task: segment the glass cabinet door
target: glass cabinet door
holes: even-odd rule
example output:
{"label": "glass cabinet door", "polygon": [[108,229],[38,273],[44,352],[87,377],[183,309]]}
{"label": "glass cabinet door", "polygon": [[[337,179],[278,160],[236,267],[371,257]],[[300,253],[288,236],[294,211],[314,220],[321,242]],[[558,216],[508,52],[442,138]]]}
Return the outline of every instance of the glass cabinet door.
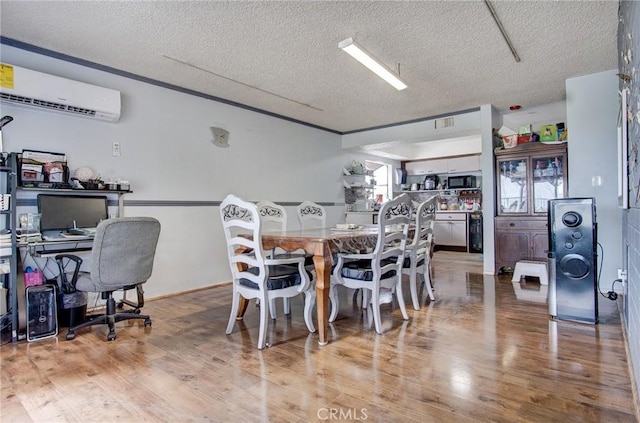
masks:
{"label": "glass cabinet door", "polygon": [[498,160],[498,172],[499,184],[498,200],[499,214],[528,214],[527,206],[528,190],[527,188],[528,162],[526,158],[517,158],[519,159]]}
{"label": "glass cabinet door", "polygon": [[549,199],[564,198],[564,170],[563,155],[551,156],[533,157],[531,164],[533,168],[533,189],[534,213],[547,213]]}

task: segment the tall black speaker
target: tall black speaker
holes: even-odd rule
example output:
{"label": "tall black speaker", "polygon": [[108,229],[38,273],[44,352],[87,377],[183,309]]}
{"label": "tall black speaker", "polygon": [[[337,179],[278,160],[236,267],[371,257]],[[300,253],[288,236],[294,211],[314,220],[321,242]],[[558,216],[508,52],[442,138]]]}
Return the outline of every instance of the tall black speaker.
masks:
{"label": "tall black speaker", "polygon": [[549,313],[553,318],[597,324],[598,322],[597,271],[597,231],[595,198],[565,198],[550,200],[548,204],[549,260]]}

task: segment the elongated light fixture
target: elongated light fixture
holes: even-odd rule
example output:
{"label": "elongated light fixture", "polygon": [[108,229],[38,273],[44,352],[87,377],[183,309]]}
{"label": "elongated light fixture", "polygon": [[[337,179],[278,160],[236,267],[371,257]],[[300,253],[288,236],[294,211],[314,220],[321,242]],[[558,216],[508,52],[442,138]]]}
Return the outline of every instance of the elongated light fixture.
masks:
{"label": "elongated light fixture", "polygon": [[339,48],[346,52],[388,83],[398,90],[403,90],[408,86],[403,82],[384,66],[376,60],[353,40],[353,38],[347,38],[338,44]]}

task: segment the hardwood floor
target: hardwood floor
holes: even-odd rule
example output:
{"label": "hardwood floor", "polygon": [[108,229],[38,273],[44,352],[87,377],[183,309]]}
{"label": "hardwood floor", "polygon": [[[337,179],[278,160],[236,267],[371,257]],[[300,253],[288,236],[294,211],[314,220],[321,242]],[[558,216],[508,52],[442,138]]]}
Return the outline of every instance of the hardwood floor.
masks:
{"label": "hardwood floor", "polygon": [[[376,334],[366,312],[351,303],[351,292],[341,291],[341,308],[338,319],[329,329],[330,345],[319,347],[316,334],[308,334],[302,314],[303,298],[292,300],[292,316],[282,316],[282,303],[278,303],[279,318],[270,327],[271,348],[257,351],[258,313],[253,304],[230,336],[224,334],[230,309],[230,285],[147,302],[143,311],[152,316],[154,326],[145,329],[141,323],[117,323],[117,341],[106,342],[106,327],[78,331],[76,340],[66,342],[64,329],[57,339],[1,345],[1,422],[94,422],[136,421],[157,422],[306,422],[310,421],[453,422],[637,422],[619,315],[615,303],[602,298],[599,325],[549,321],[545,303],[518,300],[510,279],[483,275],[479,256],[441,251],[434,255],[436,301],[417,311],[408,306],[410,321],[403,321],[397,308],[383,307],[384,336]],[[540,286],[536,283],[526,283],[529,295]],[[407,304],[411,304],[407,287],[404,294]]]}

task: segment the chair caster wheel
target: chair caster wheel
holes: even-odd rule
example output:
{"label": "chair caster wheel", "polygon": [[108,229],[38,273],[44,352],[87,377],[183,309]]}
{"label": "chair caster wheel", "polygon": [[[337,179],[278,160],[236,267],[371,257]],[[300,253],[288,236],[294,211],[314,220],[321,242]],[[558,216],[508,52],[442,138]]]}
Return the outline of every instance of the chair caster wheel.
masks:
{"label": "chair caster wheel", "polygon": [[116,334],[114,332],[110,332],[107,337],[108,341],[112,341],[116,339]]}
{"label": "chair caster wheel", "polygon": [[118,302],[116,306],[118,309],[122,309],[124,307],[124,303],[122,302],[119,302],[119,304]]}
{"label": "chair caster wheel", "polygon": [[66,340],[73,340],[75,337],[75,333],[73,332],[68,332],[66,336]]}
{"label": "chair caster wheel", "polygon": [[138,308],[137,307],[134,311],[135,314],[140,314],[141,312],[142,311]]}
{"label": "chair caster wheel", "polygon": [[144,327],[150,327],[152,325],[152,321],[149,319],[145,319],[144,322]]}

